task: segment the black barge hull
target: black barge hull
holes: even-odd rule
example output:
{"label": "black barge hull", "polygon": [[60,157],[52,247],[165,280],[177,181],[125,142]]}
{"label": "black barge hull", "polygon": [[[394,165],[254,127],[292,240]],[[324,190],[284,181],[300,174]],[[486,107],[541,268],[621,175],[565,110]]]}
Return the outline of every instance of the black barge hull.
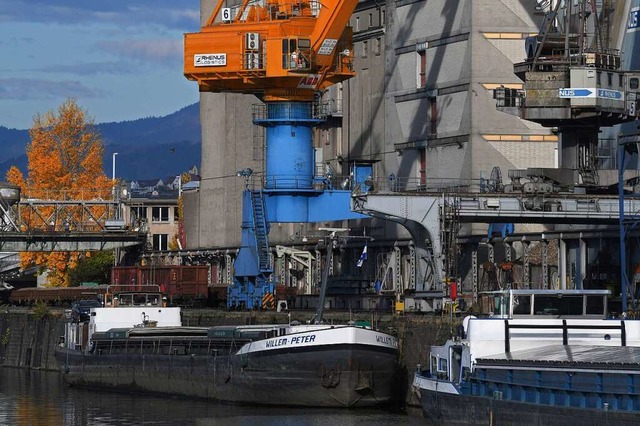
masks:
{"label": "black barge hull", "polygon": [[130,392],[150,392],[180,396],[210,399],[229,403],[321,407],[371,407],[391,404],[400,393],[396,382],[398,378],[396,353],[360,345],[345,345],[338,347],[325,348],[319,347],[278,353],[222,356],[189,355],[133,354],[104,355],[87,354],[58,347],[57,357],[63,366],[65,381],[72,386],[88,387]]}

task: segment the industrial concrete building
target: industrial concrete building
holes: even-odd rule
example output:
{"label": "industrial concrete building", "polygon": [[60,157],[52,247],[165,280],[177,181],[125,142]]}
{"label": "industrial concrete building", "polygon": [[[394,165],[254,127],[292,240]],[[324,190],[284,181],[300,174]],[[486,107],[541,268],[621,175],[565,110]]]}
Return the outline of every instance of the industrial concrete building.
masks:
{"label": "industrial concrete building", "polygon": [[[347,176],[353,161],[369,161],[374,163],[374,190],[413,191],[428,188],[460,187],[467,191],[479,191],[481,183],[496,177],[496,167],[505,174],[513,169],[558,167],[558,137],[553,130],[497,110],[494,89],[501,87],[520,90],[524,84],[514,73],[514,64],[524,60],[526,37],[538,34],[546,13],[554,2],[513,0],[413,0],[383,1],[365,0],[360,2],[350,22],[354,32],[356,77],[329,89],[322,97],[330,106],[328,120],[316,130],[316,162],[321,172]],[[240,240],[241,193],[246,184],[259,183],[263,162],[263,140],[259,128],[252,125],[252,106],[260,101],[253,96],[224,93],[202,93],[200,98],[202,133],[201,189],[184,196],[187,249],[196,250],[218,250],[226,252],[229,263]],[[423,279],[409,233],[401,226],[378,218],[358,221],[331,225],[349,227],[352,235],[366,234],[376,239],[369,246],[369,263],[362,269],[353,268],[363,245],[346,242],[332,274],[347,276],[360,275],[367,281],[382,280],[386,290],[417,289]],[[293,246],[315,255],[315,269],[319,271],[319,257],[324,253],[317,243],[320,233],[316,228],[330,224],[271,224],[270,244]],[[468,262],[460,264],[457,272],[469,290],[472,281],[481,279]],[[487,225],[465,225],[461,235],[487,235]],[[205,22],[215,6],[215,0],[201,0],[201,22]],[[252,168],[254,183],[236,176],[237,170]],[[289,282],[287,265],[276,267],[276,273],[281,282]],[[542,227],[519,225],[516,232],[541,231]],[[620,46],[622,35],[608,30],[610,41]],[[230,264],[218,268],[231,276]]]}

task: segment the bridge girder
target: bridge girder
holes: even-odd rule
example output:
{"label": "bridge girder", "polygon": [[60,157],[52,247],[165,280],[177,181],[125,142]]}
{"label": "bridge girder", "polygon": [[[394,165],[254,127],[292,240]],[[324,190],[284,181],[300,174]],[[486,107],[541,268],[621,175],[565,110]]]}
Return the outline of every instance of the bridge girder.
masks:
{"label": "bridge girder", "polygon": [[70,232],[33,233],[15,232],[0,232],[0,252],[51,252],[55,251],[66,252],[91,251],[107,250],[142,245],[146,242],[146,233],[130,231],[106,231],[98,233]]}

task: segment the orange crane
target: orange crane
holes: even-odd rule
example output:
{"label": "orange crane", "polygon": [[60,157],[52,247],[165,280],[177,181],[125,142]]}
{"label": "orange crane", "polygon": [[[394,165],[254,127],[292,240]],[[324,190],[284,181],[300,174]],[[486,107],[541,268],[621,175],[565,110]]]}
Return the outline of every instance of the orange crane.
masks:
{"label": "orange crane", "polygon": [[[201,92],[229,92],[253,94],[265,103],[265,115],[254,115],[253,123],[266,128],[264,188],[257,190],[245,190],[243,197],[241,246],[234,264],[234,284],[227,290],[227,307],[232,308],[259,308],[264,300],[274,300],[268,237],[270,222],[313,222],[364,218],[350,210],[350,190],[337,190],[324,178],[315,176],[315,165],[312,128],[325,120],[322,109],[316,106],[316,92],[354,76],[352,30],[346,25],[359,0],[327,0],[322,3],[314,0],[219,0],[207,22],[198,33],[184,34],[184,74],[189,80],[197,81]],[[355,171],[353,176],[371,177],[372,165],[366,164]],[[243,169],[241,176],[252,174],[251,169]]]}
{"label": "orange crane", "polygon": [[254,94],[264,101],[312,101],[315,92],[354,76],[352,30],[346,26],[358,0],[327,0],[321,3],[314,0],[287,1],[283,0],[241,1],[219,0],[212,14],[199,32],[185,34],[184,45],[184,74],[189,80],[198,81],[200,92],[234,92]]}

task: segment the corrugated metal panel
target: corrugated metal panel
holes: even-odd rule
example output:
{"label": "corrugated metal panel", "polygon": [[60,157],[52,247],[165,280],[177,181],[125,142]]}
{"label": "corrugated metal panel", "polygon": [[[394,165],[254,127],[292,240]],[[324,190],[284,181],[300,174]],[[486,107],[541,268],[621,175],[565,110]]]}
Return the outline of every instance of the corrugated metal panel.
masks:
{"label": "corrugated metal panel", "polygon": [[572,364],[625,365],[625,369],[632,365],[635,369],[640,369],[640,347],[632,347],[592,346],[587,345],[583,346],[544,346],[529,350],[515,351],[497,356],[494,355],[477,359],[478,364],[486,365],[494,363],[502,363],[506,362],[517,364],[536,362],[563,364]]}

